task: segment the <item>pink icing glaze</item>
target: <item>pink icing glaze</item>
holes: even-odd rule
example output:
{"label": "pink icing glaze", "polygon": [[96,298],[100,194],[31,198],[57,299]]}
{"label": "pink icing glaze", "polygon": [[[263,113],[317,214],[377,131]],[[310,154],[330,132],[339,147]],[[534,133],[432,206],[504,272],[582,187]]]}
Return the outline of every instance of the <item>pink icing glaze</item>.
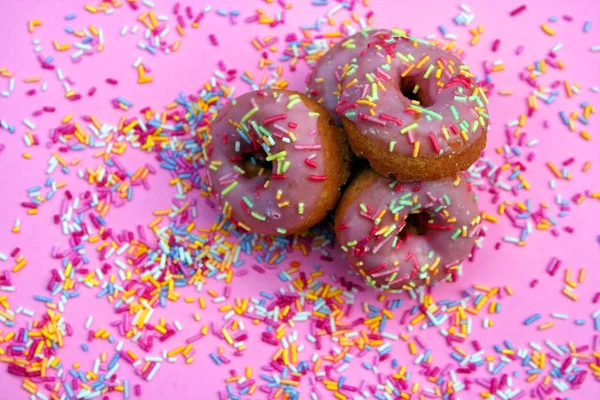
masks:
{"label": "pink icing glaze", "polygon": [[338,102],[341,86],[344,65],[348,64],[354,59],[359,56],[360,52],[370,43],[377,40],[377,35],[382,34],[390,34],[389,30],[362,30],[357,33],[339,42],[328,51],[324,56],[320,58],[312,72],[308,78],[306,92],[310,97],[315,99],[333,114],[338,124],[340,123],[339,117],[335,114],[334,110]]}
{"label": "pink icing glaze", "polygon": [[[325,175],[325,158],[321,148],[322,139],[318,131],[318,114],[311,111],[298,96],[272,90],[243,94],[220,111],[211,128],[212,143],[209,149],[209,162],[208,175],[209,183],[221,207],[234,223],[259,234],[285,234],[300,224],[311,212],[319,200]],[[266,164],[272,165],[272,174],[264,172],[248,179],[241,156],[254,154]],[[266,158],[269,154],[277,159]]]}
{"label": "pink icing glaze", "polygon": [[[456,178],[447,178],[437,181],[404,183],[377,176],[372,171],[368,171],[372,184],[356,196],[340,218],[336,217],[338,239],[352,267],[364,277],[367,284],[381,289],[396,291],[433,283],[456,276],[459,272],[462,261],[468,257],[481,229],[479,213],[474,194],[470,189],[470,185],[462,173]],[[418,218],[417,229],[428,226],[420,237],[413,226],[408,233],[403,231],[406,226],[404,221],[411,214]],[[436,274],[429,269],[435,267],[440,272]],[[399,236],[401,232],[407,236]]]}
{"label": "pink icing glaze", "polygon": [[[483,91],[473,78],[467,67],[455,56],[422,40],[394,35],[377,43],[372,43],[364,50],[356,63],[349,64],[342,81],[343,90],[336,111],[356,124],[357,128],[371,140],[376,140],[396,154],[406,157],[411,156],[415,157],[432,158],[461,152],[487,131],[488,117],[486,106],[487,100]],[[400,89],[404,85],[404,93],[411,93],[416,85],[420,85],[416,95],[409,95],[419,101],[422,106],[416,106]],[[443,64],[443,70],[438,67]]]}

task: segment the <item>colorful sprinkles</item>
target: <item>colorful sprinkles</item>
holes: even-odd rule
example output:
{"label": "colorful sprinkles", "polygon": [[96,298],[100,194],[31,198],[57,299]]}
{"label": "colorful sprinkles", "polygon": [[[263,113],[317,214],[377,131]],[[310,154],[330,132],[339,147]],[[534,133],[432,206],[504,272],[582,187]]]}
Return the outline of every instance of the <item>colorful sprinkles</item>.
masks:
{"label": "colorful sprinkles", "polygon": [[[292,88],[299,90],[297,73],[313,65],[332,44],[376,23],[377,5],[364,1],[311,0],[315,18],[295,26],[295,2],[262,0],[252,12],[178,3],[168,7],[150,0],[93,1],[76,10],[65,10],[62,17],[65,36],[46,37],[47,20],[33,16],[24,22],[39,75],[28,75],[9,64],[0,67],[0,162],[16,153],[11,168],[30,168],[28,159],[46,158],[45,176],[14,195],[22,209],[0,228],[0,377],[10,396],[44,400],[145,398],[157,374],[169,374],[169,364],[179,362],[207,368],[217,368],[224,380],[215,384],[209,398],[331,399],[574,399],[600,379],[600,293],[594,286],[594,263],[575,266],[546,247],[547,257],[527,264],[522,287],[505,286],[496,274],[492,284],[455,285],[451,291],[408,290],[402,295],[376,293],[337,267],[343,263],[334,248],[334,232],[321,225],[302,236],[261,236],[237,227],[217,211],[204,171],[217,165],[206,164],[209,132],[216,113],[241,91]],[[579,227],[571,214],[597,206],[600,199],[595,160],[577,158],[575,146],[595,144],[595,98],[600,89],[580,84],[567,67],[574,62],[560,50],[571,45],[573,38],[561,42],[567,24],[576,24],[579,35],[594,35],[597,25],[565,14],[536,22],[536,35],[554,41],[545,53],[532,53],[511,36],[493,37],[477,22],[476,10],[462,3],[455,17],[424,38],[466,55],[460,44],[490,48],[490,59],[482,61],[481,73],[468,72],[481,83],[480,102],[486,97],[515,97],[524,107],[518,116],[494,115],[494,135],[501,137],[467,173],[469,185],[488,203],[481,216],[486,241],[473,249],[473,260],[479,252],[505,253],[509,263],[522,246],[536,246],[541,238],[562,247]],[[245,68],[219,61],[212,76],[202,77],[201,90],[179,94],[171,103],[156,109],[132,102],[122,87],[126,80],[153,85],[166,81],[152,66],[153,58],[173,55],[196,34],[216,53],[225,47],[225,33],[200,29],[209,17],[229,26],[262,24],[270,33],[240,40],[256,52],[257,76]],[[87,82],[73,79],[75,69],[93,67],[95,57],[103,57],[115,39],[102,25],[104,15],[134,13],[116,35],[132,46],[131,70]],[[172,198],[137,224],[123,227],[119,217],[135,207],[130,202],[166,179]],[[46,217],[49,230],[61,236],[47,251],[53,260],[47,265],[32,264],[26,242],[31,240],[32,217],[37,223]],[[111,93],[112,118],[103,119],[72,105],[100,93]],[[522,310],[517,300],[520,292],[556,291],[556,304],[539,304],[536,312]],[[546,130],[564,132],[564,157],[549,160],[543,153]],[[429,133],[410,147],[416,157],[429,147],[439,154],[443,141]],[[3,112],[3,105],[17,100],[16,94],[25,94],[27,114],[19,117]],[[315,147],[299,142],[293,151],[305,154],[304,167],[316,170]],[[505,18],[512,23],[529,16],[532,5],[506,7]],[[21,276],[35,269],[45,288],[33,293]],[[381,114],[371,122],[401,125],[407,137],[415,126]],[[504,51],[535,58],[513,66],[498,58]],[[46,103],[48,86],[59,87],[65,100]],[[540,340],[524,343],[516,329],[536,330]],[[415,60],[413,68],[427,74],[438,74],[427,61]],[[518,75],[517,87],[506,88],[497,74]],[[409,112],[436,121],[436,114],[414,104]],[[70,310],[84,306],[86,316],[79,324],[70,320]],[[191,310],[185,320],[168,314],[174,306]],[[506,339],[492,343],[485,332],[502,329]],[[79,361],[64,356],[67,346],[80,348]],[[567,329],[588,332],[586,340],[572,340]],[[570,107],[556,111],[552,104],[558,99],[571,99]],[[582,311],[565,313],[560,305],[577,302]],[[214,213],[213,223],[201,227],[197,217]],[[368,95],[374,100],[381,90],[375,79]],[[250,347],[258,347],[263,358],[249,359]],[[455,122],[467,135],[478,127]],[[600,236],[596,230],[589,245],[598,250]],[[319,182],[327,177],[315,170],[308,179]],[[288,155],[278,152],[269,156],[283,163]],[[572,191],[576,182],[587,179],[585,189]],[[276,114],[263,124],[284,124]],[[59,122],[49,130],[45,118],[52,116]],[[599,46],[592,46],[585,57],[596,57]],[[301,201],[293,211],[306,212]],[[244,205],[251,210],[253,201],[245,198]],[[293,98],[286,108],[299,107]],[[456,104],[474,100],[457,97]],[[266,282],[276,278],[276,289]]]}

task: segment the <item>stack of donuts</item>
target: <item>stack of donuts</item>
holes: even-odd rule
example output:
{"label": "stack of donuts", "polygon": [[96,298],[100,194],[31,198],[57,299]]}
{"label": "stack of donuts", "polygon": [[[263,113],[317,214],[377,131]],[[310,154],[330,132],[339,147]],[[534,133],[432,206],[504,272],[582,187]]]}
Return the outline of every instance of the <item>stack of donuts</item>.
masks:
{"label": "stack of donuts", "polygon": [[336,237],[353,270],[361,275],[368,285],[387,291],[401,291],[454,279],[461,274],[462,263],[470,254],[481,229],[476,196],[462,172],[477,160],[485,146],[489,119],[485,94],[465,64],[455,55],[444,49],[396,30],[364,30],[336,44],[318,62],[308,80],[305,94],[284,90],[260,90],[242,95],[221,109],[211,128],[210,139],[205,145],[207,182],[222,211],[239,229],[260,234],[285,235],[300,233],[322,220],[334,209]]}

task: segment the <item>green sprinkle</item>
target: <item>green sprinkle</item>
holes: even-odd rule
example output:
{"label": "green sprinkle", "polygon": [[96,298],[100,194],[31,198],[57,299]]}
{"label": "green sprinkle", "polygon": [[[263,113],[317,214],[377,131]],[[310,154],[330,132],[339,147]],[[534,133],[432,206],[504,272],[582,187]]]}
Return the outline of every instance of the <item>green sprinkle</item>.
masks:
{"label": "green sprinkle", "polygon": [[309,112],[308,115],[312,117],[316,116],[317,117],[321,116],[320,115],[320,113],[316,112]]}
{"label": "green sprinkle", "polygon": [[462,103],[466,103],[467,99],[467,97],[463,96],[454,96],[454,100]]}
{"label": "green sprinkle", "polygon": [[393,152],[395,146],[397,142],[395,141],[391,141],[389,144],[389,152]]}
{"label": "green sprinkle", "polygon": [[367,80],[371,83],[375,82],[374,81],[374,80],[369,73],[366,73],[365,76]]}
{"label": "green sprinkle", "polygon": [[287,152],[285,150],[278,153],[271,155],[269,155],[266,159],[266,161],[272,161],[281,158],[285,157],[287,154]]}
{"label": "green sprinkle", "polygon": [[266,217],[253,211],[252,213],[251,211],[251,215],[255,218],[259,220],[264,221],[266,220]]}
{"label": "green sprinkle", "polygon": [[419,90],[419,86],[418,84],[416,85],[415,86],[412,92],[414,93],[412,94],[417,94]]}
{"label": "green sprinkle", "polygon": [[409,62],[409,59],[405,56],[399,52],[398,53],[397,51],[396,56],[399,58],[403,61],[405,62]]}
{"label": "green sprinkle", "polygon": [[441,197],[443,198],[445,203],[447,204],[445,205],[450,205],[451,201],[450,203],[450,197],[449,199],[448,195],[445,194]]}
{"label": "green sprinkle", "polygon": [[434,69],[434,65],[432,64],[430,64],[425,73],[423,77],[426,79],[428,79],[429,76]]}
{"label": "green sprinkle", "polygon": [[411,208],[411,212],[413,213],[420,209],[421,207],[421,205],[420,204],[416,204],[415,206]]}
{"label": "green sprinkle", "polygon": [[242,198],[243,200],[249,208],[253,208],[253,204],[251,200],[246,196],[243,196]]}
{"label": "green sprinkle", "polygon": [[397,272],[396,271],[392,273],[388,280],[389,283],[390,281],[390,283],[394,281],[397,275]]}
{"label": "green sprinkle", "polygon": [[290,161],[285,161],[283,165],[283,168],[282,169],[284,173],[287,172],[288,168],[290,167],[291,163]]}
{"label": "green sprinkle", "polygon": [[384,237],[388,237],[390,234],[396,230],[397,226],[394,224],[395,225],[391,225],[383,235]]}
{"label": "green sprinkle", "polygon": [[401,129],[400,132],[402,134],[406,133],[408,131],[418,127],[418,123],[414,122],[414,123]]}
{"label": "green sprinkle", "polygon": [[359,242],[355,240],[354,241],[348,242],[347,245],[349,247],[353,247]]}
{"label": "green sprinkle", "polygon": [[304,212],[304,203],[302,202],[298,204],[298,212],[301,216]]}
{"label": "green sprinkle", "polygon": [[237,165],[235,165],[234,167],[234,171],[235,170],[242,175],[245,175],[246,171],[242,169],[242,168]]}
{"label": "green sprinkle", "polygon": [[381,65],[381,68],[387,71],[390,71],[391,70],[391,66],[388,64],[385,64]]}
{"label": "green sprinkle", "polygon": [[[301,100],[300,98],[296,98],[292,100],[287,104],[287,109],[290,109],[300,102],[301,102]],[[291,96],[290,97],[291,99]]]}
{"label": "green sprinkle", "polygon": [[226,195],[237,186],[239,182],[237,181],[235,181],[230,184],[224,189],[222,190],[221,195],[225,196]]}
{"label": "green sprinkle", "polygon": [[476,132],[479,126],[479,122],[480,121],[476,120],[473,122],[472,131],[472,132]]}
{"label": "green sprinkle", "polygon": [[454,119],[458,121],[459,120],[459,116],[457,111],[455,107],[452,105],[451,104],[450,109],[451,111],[454,118]]}
{"label": "green sprinkle", "polygon": [[277,228],[276,231],[280,234],[285,235],[287,233],[286,229],[282,228]]}
{"label": "green sprinkle", "polygon": [[259,108],[257,107],[255,107],[252,109],[242,117],[241,122],[241,123],[245,123],[251,116],[259,110]]}
{"label": "green sprinkle", "polygon": [[433,111],[423,107],[416,105],[412,104],[411,107],[412,108],[418,109],[420,111],[428,115],[429,115],[437,120],[443,120],[443,116]]}
{"label": "green sprinkle", "polygon": [[372,95],[371,95],[373,100],[371,101],[374,101],[378,99],[378,89],[377,84],[373,82],[371,85],[371,87]]}
{"label": "green sprinkle", "polygon": [[428,254],[428,258],[431,259],[433,258],[435,254],[433,250],[430,250]]}
{"label": "green sprinkle", "polygon": [[[271,133],[266,129],[262,126],[258,126],[258,131],[259,131],[268,137],[272,137]],[[251,122],[254,123],[254,121]]]}
{"label": "green sprinkle", "polygon": [[365,206],[362,202],[359,206],[362,211],[366,213],[368,210],[366,206]]}
{"label": "green sprinkle", "polygon": [[352,118],[356,116],[356,112],[355,111],[352,111],[345,113],[345,117],[350,118]]}
{"label": "green sprinkle", "polygon": [[451,237],[452,240],[454,240],[459,237],[462,232],[462,229],[459,228]]}

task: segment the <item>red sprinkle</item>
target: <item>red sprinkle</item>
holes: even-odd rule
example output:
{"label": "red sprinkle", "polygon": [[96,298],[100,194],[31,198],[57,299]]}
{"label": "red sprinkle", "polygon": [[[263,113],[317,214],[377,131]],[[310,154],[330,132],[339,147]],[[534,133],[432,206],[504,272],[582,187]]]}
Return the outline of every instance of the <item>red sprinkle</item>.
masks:
{"label": "red sprinkle", "polygon": [[320,175],[310,175],[309,178],[310,180],[315,181],[324,181],[328,178],[326,176]]}

